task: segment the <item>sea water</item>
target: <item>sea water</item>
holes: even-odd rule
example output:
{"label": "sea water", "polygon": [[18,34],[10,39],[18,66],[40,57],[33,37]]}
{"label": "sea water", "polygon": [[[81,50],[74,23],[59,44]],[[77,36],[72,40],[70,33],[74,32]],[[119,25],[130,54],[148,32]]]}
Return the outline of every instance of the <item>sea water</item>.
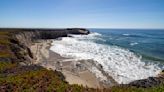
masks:
{"label": "sea water", "polygon": [[[127,29],[90,29],[91,33],[92,34],[86,35],[71,35],[74,37],[64,37],[60,39],[62,40],[54,40],[50,49],[51,50],[59,54],[64,57],[72,58],[76,60],[86,60],[90,59],[94,60],[92,62],[96,61],[97,62],[102,65],[103,70],[107,73],[116,81],[121,84],[126,84],[135,80],[144,79],[150,77],[156,76],[160,73],[163,68],[164,70],[164,30],[151,30],[143,29],[145,30]],[[96,70],[93,68],[92,72],[100,79],[105,80],[104,76],[101,73],[101,71]]]}

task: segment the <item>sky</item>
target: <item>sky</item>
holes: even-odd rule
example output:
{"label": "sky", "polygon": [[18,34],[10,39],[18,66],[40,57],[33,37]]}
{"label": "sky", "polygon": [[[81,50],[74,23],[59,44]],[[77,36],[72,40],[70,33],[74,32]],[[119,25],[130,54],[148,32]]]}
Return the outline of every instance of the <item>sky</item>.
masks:
{"label": "sky", "polygon": [[0,27],[14,27],[35,28],[69,28],[73,27],[94,28],[141,28],[164,29],[164,0],[0,0]]}

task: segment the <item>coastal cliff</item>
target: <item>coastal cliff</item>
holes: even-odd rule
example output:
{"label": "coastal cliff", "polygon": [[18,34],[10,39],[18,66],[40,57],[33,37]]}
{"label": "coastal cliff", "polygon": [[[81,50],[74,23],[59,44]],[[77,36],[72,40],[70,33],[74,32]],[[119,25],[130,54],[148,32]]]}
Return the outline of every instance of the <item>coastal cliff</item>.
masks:
{"label": "coastal cliff", "polygon": [[[162,87],[158,85],[164,84],[163,83],[164,79],[164,74],[163,73],[158,77],[153,77],[143,80],[138,80],[126,85],[118,85],[118,87],[114,87],[113,89],[109,88],[103,89],[94,89],[76,85],[69,85],[65,80],[65,78],[61,72],[60,72],[49,70],[37,65],[33,65],[33,62],[35,62],[36,55],[32,53],[30,46],[34,44],[33,43],[38,41],[39,40],[55,39],[60,37],[64,37],[71,36],[68,34],[79,34],[86,35],[90,33],[89,30],[85,29],[78,28],[58,29],[8,29],[2,28],[4,29],[0,29],[0,52],[1,50],[0,57],[0,67],[1,65],[0,72],[0,91],[7,91],[5,90],[12,91],[20,91],[24,89],[26,89],[37,90],[38,92],[43,91],[48,91],[45,89],[50,89],[50,91],[54,91],[65,92],[69,91],[71,92],[75,92],[80,89],[80,92],[93,92],[97,91],[99,92],[103,90],[105,92],[110,92],[116,88],[124,91],[120,91],[120,92],[124,92],[128,87],[131,91],[132,89],[139,90],[141,89],[136,89],[132,87],[144,88],[148,88],[157,86]],[[35,85],[33,86],[28,86],[30,85]],[[54,89],[56,88],[54,87],[60,87],[58,88]]]}
{"label": "coastal cliff", "polygon": [[[33,44],[33,42],[37,41],[38,40],[55,39],[59,37],[66,37],[70,35],[68,34],[81,34],[85,35],[89,34],[89,30],[80,28],[74,28],[70,29],[72,28],[66,29],[18,29],[14,28],[16,29],[8,28],[9,29],[5,28],[1,28],[0,31],[2,31],[9,32],[10,38],[8,40],[11,42],[10,47],[12,51],[12,53],[14,53],[16,61],[21,61],[19,62],[23,61],[27,64],[31,64],[33,62],[33,58],[35,57],[31,52],[29,47]],[[1,61],[3,60],[1,59],[0,59]]]}

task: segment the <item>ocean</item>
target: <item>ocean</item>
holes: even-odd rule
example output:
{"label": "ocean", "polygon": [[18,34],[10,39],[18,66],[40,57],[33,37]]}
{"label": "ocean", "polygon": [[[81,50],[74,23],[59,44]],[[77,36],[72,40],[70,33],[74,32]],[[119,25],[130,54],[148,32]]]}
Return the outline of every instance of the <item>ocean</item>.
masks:
{"label": "ocean", "polygon": [[[92,62],[96,61],[97,63],[102,65],[103,70],[107,73],[116,81],[121,84],[126,84],[135,80],[144,79],[150,77],[157,76],[164,68],[164,30],[146,29],[89,29],[92,33],[88,35],[72,35],[72,37],[64,37],[60,39],[62,40],[54,40],[50,49],[51,50],[61,55],[61,56],[74,59],[75,61],[80,60],[86,60],[90,59],[94,60]],[[100,79],[105,80],[103,74],[102,76],[101,71],[95,70],[94,67],[91,71],[95,73],[96,77]]]}

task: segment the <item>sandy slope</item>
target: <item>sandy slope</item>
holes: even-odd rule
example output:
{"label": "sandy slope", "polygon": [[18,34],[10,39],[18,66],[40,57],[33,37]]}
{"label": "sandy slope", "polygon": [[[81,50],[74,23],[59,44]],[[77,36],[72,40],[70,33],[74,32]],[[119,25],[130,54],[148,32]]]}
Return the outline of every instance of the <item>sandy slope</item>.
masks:
{"label": "sandy slope", "polygon": [[31,46],[31,51],[32,51],[35,56],[36,54],[36,62],[35,60],[34,64],[38,64],[45,67],[45,68],[54,70],[61,71],[64,75],[66,77],[66,81],[70,83],[68,84],[77,84],[90,87],[93,88],[100,88],[100,83],[98,79],[96,78],[94,74],[93,74],[88,70],[84,67],[82,69],[80,66],[80,68],[76,66],[77,64],[77,62],[67,58],[61,57],[60,55],[49,50],[52,41],[50,40],[45,41],[41,40],[35,43]]}

